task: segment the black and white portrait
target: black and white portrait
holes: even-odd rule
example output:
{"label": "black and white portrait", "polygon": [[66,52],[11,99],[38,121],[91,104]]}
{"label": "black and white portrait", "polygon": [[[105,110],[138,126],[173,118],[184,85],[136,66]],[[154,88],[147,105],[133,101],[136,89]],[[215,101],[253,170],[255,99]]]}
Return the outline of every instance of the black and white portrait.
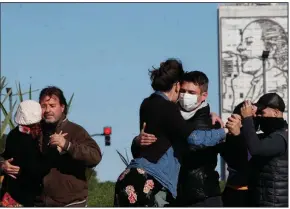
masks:
{"label": "black and white portrait", "polygon": [[[235,106],[246,99],[255,102],[260,96],[264,94],[264,87],[263,83],[264,79],[264,71],[266,75],[266,92],[276,92],[283,98],[286,104],[288,104],[288,45],[287,18],[281,17],[271,18],[221,18],[221,37],[220,41],[221,59],[222,95],[223,99],[222,106],[222,111],[226,113],[232,112]],[[263,51],[267,51],[269,55],[263,62],[262,55]]]}

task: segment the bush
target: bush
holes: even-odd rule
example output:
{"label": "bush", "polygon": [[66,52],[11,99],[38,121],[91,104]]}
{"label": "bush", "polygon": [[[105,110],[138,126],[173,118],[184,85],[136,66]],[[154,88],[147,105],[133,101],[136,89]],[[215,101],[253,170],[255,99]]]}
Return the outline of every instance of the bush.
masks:
{"label": "bush", "polygon": [[93,177],[89,182],[89,186],[88,203],[88,207],[113,207],[114,197],[115,183],[113,182],[108,181],[104,182],[98,182],[97,178],[95,177]]}
{"label": "bush", "polygon": [[88,181],[89,186],[88,190],[88,206],[91,207],[112,207],[113,205],[114,199],[114,195],[115,183],[113,182],[108,181],[104,182],[99,182],[96,171],[94,170],[89,170],[91,171],[87,173],[87,177],[89,178],[89,183]]}

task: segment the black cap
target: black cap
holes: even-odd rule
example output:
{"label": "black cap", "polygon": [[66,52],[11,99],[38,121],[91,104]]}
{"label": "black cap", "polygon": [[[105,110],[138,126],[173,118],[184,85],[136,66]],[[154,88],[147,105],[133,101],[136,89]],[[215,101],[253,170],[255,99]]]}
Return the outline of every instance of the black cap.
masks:
{"label": "black cap", "polygon": [[260,97],[260,98],[256,104],[254,105],[256,105],[258,109],[256,110],[261,111],[264,109],[268,107],[270,108],[277,109],[282,112],[286,111],[285,110],[285,104],[283,100],[278,94],[274,93],[267,93]]}

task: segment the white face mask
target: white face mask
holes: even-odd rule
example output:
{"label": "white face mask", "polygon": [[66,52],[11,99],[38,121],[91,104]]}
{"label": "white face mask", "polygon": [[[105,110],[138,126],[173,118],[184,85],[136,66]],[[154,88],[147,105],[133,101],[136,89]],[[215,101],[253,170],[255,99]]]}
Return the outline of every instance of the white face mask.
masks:
{"label": "white face mask", "polygon": [[182,108],[187,111],[191,111],[193,110],[199,105],[197,99],[198,101],[198,99],[197,95],[190,94],[186,93],[180,93],[179,100],[179,102]]}

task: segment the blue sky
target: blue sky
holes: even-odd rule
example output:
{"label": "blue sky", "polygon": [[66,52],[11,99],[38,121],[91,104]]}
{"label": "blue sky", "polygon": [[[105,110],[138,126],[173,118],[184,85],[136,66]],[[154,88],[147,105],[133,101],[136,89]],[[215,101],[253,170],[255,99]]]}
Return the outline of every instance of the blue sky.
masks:
{"label": "blue sky", "polygon": [[[63,90],[67,99],[75,92],[71,112],[69,116],[70,120],[80,124],[91,134],[102,131],[103,126],[110,125],[113,131],[111,146],[105,147],[103,137],[95,137],[104,154],[103,160],[97,167],[98,176],[101,181],[111,180],[115,181],[120,173],[125,167],[117,155],[116,149],[125,154],[125,148],[130,154],[131,139],[139,133],[139,107],[143,99],[149,95],[152,91],[147,70],[153,66],[159,66],[159,63],[167,58],[173,57],[181,59],[186,70],[200,70],[206,73],[210,79],[209,92],[209,101],[213,112],[219,112],[218,73],[218,66],[217,3],[85,3],[81,4],[71,3],[2,3],[1,8],[1,75],[7,77],[10,86],[15,90],[15,81],[20,81],[24,90],[28,90],[30,82],[34,89],[41,89],[49,85],[56,85]],[[33,96],[37,101],[39,92],[35,92]]]}

